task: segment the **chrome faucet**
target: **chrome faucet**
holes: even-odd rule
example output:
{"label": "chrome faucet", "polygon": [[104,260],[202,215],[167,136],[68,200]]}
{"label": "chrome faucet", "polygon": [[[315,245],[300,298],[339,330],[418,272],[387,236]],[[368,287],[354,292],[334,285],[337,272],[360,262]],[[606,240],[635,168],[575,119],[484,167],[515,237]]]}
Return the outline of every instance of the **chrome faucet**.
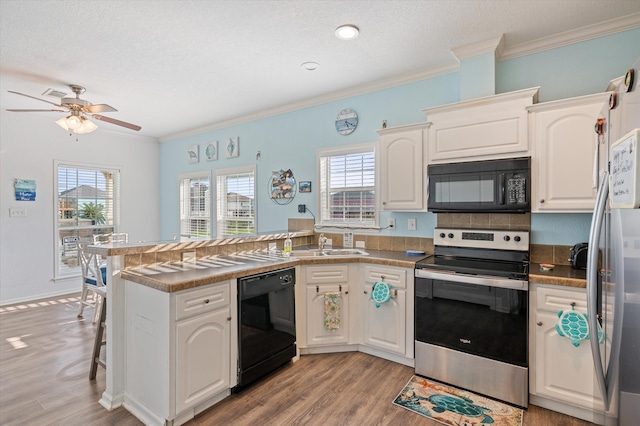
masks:
{"label": "chrome faucet", "polygon": [[327,240],[323,233],[321,233],[318,239],[318,248],[319,250],[323,250]]}

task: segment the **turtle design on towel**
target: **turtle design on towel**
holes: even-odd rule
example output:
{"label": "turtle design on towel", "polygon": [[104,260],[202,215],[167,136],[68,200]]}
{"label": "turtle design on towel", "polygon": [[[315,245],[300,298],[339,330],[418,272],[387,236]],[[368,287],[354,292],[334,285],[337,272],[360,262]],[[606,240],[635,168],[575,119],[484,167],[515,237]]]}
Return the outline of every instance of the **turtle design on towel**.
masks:
{"label": "turtle design on towel", "polygon": [[463,396],[456,397],[452,396],[436,394],[428,397],[427,400],[435,406],[431,409],[435,412],[440,413],[448,411],[468,417],[472,418],[477,417],[483,417],[481,424],[490,424],[494,423],[494,419],[484,412],[491,412],[491,409],[474,404],[472,400]]}

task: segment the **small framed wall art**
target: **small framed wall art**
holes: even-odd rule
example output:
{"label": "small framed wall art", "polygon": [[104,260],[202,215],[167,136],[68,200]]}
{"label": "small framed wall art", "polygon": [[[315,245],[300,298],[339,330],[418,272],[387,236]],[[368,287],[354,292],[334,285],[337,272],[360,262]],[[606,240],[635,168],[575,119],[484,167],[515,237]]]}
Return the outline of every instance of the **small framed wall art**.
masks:
{"label": "small framed wall art", "polygon": [[189,164],[194,164],[199,162],[199,145],[197,144],[193,144],[195,145],[192,145],[187,148],[188,160]]}
{"label": "small framed wall art", "polygon": [[235,137],[233,138],[229,138],[226,142],[226,158],[234,158],[239,156],[239,137]]}
{"label": "small framed wall art", "polygon": [[205,151],[207,161],[214,161],[218,159],[218,141],[214,141],[207,144]]}
{"label": "small framed wall art", "polygon": [[299,192],[302,193],[310,193],[311,191],[311,182],[309,181],[303,181],[299,182]]}

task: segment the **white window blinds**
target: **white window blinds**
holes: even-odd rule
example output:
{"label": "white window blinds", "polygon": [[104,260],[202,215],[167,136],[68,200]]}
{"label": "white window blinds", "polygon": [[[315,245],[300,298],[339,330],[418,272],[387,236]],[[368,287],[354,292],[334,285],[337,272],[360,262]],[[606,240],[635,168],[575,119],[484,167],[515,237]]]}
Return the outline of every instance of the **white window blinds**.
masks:
{"label": "white window blinds", "polygon": [[180,233],[182,237],[195,238],[207,238],[211,237],[211,181],[210,172],[203,172],[198,174],[182,175],[180,178]]}
{"label": "white window blinds", "polygon": [[77,251],[77,242],[92,243],[94,235],[118,232],[119,218],[120,171],[116,169],[101,168],[79,165],[65,164],[56,162],[56,191],[57,207],[55,221],[55,231],[57,244],[54,276],[59,277],[73,275],[80,273]]}
{"label": "white window blinds", "polygon": [[377,224],[375,206],[375,151],[372,146],[368,146],[357,152],[340,153],[334,150],[320,153],[320,220],[323,226],[372,227]]}
{"label": "white window blinds", "polygon": [[256,234],[255,179],[255,166],[241,168],[216,171],[216,190],[217,234],[218,238],[239,235]]}

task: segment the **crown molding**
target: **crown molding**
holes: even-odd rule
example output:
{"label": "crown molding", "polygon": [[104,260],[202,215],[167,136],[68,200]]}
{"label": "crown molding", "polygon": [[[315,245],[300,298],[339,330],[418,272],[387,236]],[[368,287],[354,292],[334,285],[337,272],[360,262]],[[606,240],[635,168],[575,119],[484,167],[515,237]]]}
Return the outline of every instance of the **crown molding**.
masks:
{"label": "crown molding", "polygon": [[451,51],[458,61],[468,58],[488,53],[493,53],[504,49],[504,35],[502,34],[491,39],[480,42],[467,44],[468,45],[461,46],[451,49]]}
{"label": "crown molding", "polygon": [[498,57],[498,61],[503,61],[540,52],[573,44],[633,29],[640,27],[640,12],[623,17],[583,27],[575,30],[571,30],[551,36],[541,38],[533,41],[506,47]]}
{"label": "crown molding", "polygon": [[402,74],[395,77],[353,87],[342,90],[277,107],[264,110],[197,128],[164,136],[157,139],[161,142],[166,142],[228,127],[258,120],[306,108],[312,107],[339,100],[375,92],[436,77],[441,75],[445,75],[459,70],[459,64],[457,63],[415,72]]}

